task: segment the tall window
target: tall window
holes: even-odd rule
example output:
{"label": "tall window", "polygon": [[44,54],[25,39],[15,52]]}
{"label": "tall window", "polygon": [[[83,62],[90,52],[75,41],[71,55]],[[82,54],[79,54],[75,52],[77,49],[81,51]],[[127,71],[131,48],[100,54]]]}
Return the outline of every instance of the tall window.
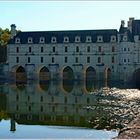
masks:
{"label": "tall window", "polygon": [[75,60],[76,63],[78,63],[78,57],[76,57]]}
{"label": "tall window", "polygon": [[45,48],[41,47],[41,53],[43,53],[44,49]]}
{"label": "tall window", "polygon": [[52,63],[54,63],[54,57],[52,57]]}
{"label": "tall window", "polygon": [[68,48],[69,47],[65,46],[65,52],[68,52]]}
{"label": "tall window", "polygon": [[68,59],[69,58],[65,57],[65,63],[67,63]]}
{"label": "tall window", "polygon": [[30,57],[28,57],[28,63],[30,63]]}
{"label": "tall window", "polygon": [[19,47],[17,47],[16,50],[17,53],[19,53]]}
{"label": "tall window", "polygon": [[90,46],[87,46],[87,52],[90,52]]}
{"label": "tall window", "polygon": [[87,63],[90,63],[90,57],[87,57]]}
{"label": "tall window", "polygon": [[31,53],[31,47],[29,47],[29,53]]}
{"label": "tall window", "polygon": [[76,52],[79,52],[79,46],[76,46]]}
{"label": "tall window", "polygon": [[41,57],[41,63],[43,63],[43,57]]}
{"label": "tall window", "polygon": [[101,52],[102,50],[101,46],[98,47],[98,52]]}
{"label": "tall window", "polygon": [[98,57],[98,63],[101,63],[101,57]]}
{"label": "tall window", "polygon": [[19,57],[16,57],[16,62],[19,63]]}
{"label": "tall window", "polygon": [[53,52],[55,52],[55,46],[53,46]]}
{"label": "tall window", "polygon": [[115,52],[115,48],[116,47],[112,46],[112,52]]}
{"label": "tall window", "polygon": [[114,55],[112,58],[112,63],[114,63],[115,62]]}

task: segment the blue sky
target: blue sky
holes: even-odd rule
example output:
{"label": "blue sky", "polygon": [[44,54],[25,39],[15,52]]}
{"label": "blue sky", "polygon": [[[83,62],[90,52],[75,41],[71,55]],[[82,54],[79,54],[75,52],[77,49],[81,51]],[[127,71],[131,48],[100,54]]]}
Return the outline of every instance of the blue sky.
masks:
{"label": "blue sky", "polygon": [[119,29],[120,24],[121,20],[125,20],[126,24],[130,16],[131,17],[135,17],[135,19],[140,19],[140,1],[0,1],[0,27],[5,28],[10,28],[11,23],[12,24],[16,24],[17,28],[23,31],[50,30],[69,30],[92,29]]}

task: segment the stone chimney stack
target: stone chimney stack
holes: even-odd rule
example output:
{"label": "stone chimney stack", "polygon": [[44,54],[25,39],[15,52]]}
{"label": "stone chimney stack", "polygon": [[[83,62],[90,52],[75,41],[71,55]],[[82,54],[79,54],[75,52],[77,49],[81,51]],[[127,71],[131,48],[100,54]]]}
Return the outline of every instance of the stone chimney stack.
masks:
{"label": "stone chimney stack", "polygon": [[125,25],[125,21],[123,20],[121,20],[121,24],[123,28]]}
{"label": "stone chimney stack", "polygon": [[129,19],[128,24],[128,28],[132,34],[132,21],[135,19],[132,17],[130,18]]}
{"label": "stone chimney stack", "polygon": [[16,25],[15,24],[11,24],[11,37],[12,39],[15,35],[16,37]]}

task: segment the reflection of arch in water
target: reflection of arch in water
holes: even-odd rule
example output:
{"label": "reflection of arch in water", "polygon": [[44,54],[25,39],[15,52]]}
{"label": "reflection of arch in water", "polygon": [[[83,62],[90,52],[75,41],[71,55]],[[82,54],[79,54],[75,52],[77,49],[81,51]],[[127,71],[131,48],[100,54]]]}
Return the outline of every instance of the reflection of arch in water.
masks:
{"label": "reflection of arch in water", "polygon": [[104,85],[105,87],[109,86],[109,85],[111,82],[111,69],[109,68],[105,68],[104,73],[104,77],[103,75],[104,79]]}
{"label": "reflection of arch in water", "polygon": [[39,82],[42,83],[47,83],[50,79],[50,73],[49,69],[45,66],[41,68],[39,72]]}
{"label": "reflection of arch in water", "polygon": [[67,92],[71,92],[73,90],[74,84],[74,73],[71,67],[67,66],[65,68],[64,66],[62,73],[63,73],[62,76],[63,77],[62,80],[63,89]]}
{"label": "reflection of arch in water", "polygon": [[94,91],[96,83],[96,71],[93,67],[89,66],[86,70],[86,82],[85,80],[86,84],[85,82],[86,89],[89,93],[89,91]]}
{"label": "reflection of arch in water", "polygon": [[11,71],[11,72],[15,74],[15,78],[17,83],[26,83],[27,77],[27,75],[24,67],[16,65],[16,66],[13,67]]}
{"label": "reflection of arch in water", "polygon": [[134,83],[136,88],[140,89],[140,68],[139,68],[135,70],[133,75]]}

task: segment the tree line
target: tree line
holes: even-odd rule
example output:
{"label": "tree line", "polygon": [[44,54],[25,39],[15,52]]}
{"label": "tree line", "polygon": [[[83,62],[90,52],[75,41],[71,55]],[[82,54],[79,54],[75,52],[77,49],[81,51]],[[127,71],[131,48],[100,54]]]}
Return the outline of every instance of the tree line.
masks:
{"label": "tree line", "polygon": [[4,29],[3,30],[0,26],[0,47],[6,46],[7,43],[10,38],[10,30],[8,28]]}

